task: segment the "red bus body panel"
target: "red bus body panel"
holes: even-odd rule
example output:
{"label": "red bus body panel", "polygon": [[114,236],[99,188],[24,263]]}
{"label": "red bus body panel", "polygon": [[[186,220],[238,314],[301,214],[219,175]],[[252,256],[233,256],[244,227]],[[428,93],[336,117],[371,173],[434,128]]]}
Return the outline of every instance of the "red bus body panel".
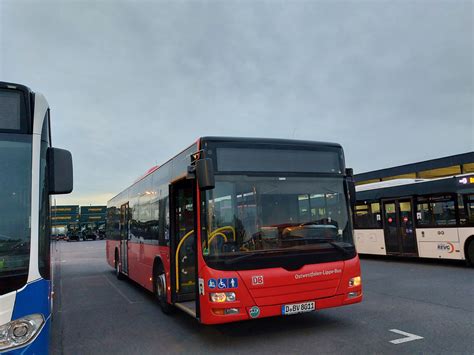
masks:
{"label": "red bus body panel", "polygon": [[[282,315],[282,305],[297,303],[315,300],[316,310],[356,303],[362,301],[362,293],[361,286],[349,288],[349,280],[356,276],[360,276],[360,266],[358,256],[350,260],[319,264],[307,265],[296,271],[288,271],[282,268],[276,268],[240,271],[217,271],[204,266],[200,273],[200,277],[204,279],[205,294],[200,296],[201,322],[207,324],[223,323],[251,319],[249,310],[256,305],[260,311],[258,318]],[[238,287],[221,290],[216,288],[210,289],[208,283],[209,278],[217,280],[221,278],[238,278]],[[236,302],[214,303],[210,301],[210,292],[234,291],[236,295]],[[218,310],[225,308],[239,308],[239,314],[220,315]],[[358,296],[349,299],[348,292],[357,292]],[[254,284],[253,278],[258,278],[264,283]]]}
{"label": "red bus body panel", "polygon": [[[143,243],[129,242],[128,245],[128,277],[153,293],[153,266],[155,258],[159,257],[162,261],[166,272],[167,284],[170,285],[170,248],[165,246],[152,245]],[[119,241],[111,240],[106,240],[106,252],[107,260],[110,266],[115,267],[115,251],[117,250],[120,260],[122,260]],[[171,302],[171,296],[168,292],[168,302]]]}
{"label": "red bus body panel", "polygon": [[[201,254],[199,254],[200,269],[199,276],[204,282],[204,295],[200,295],[200,322],[206,324],[217,324],[252,319],[250,315],[250,309],[256,305],[260,311],[258,318],[282,315],[282,305],[311,301],[315,301],[316,310],[362,302],[362,286],[349,287],[349,280],[356,276],[360,276],[360,265],[358,256],[350,260],[318,264],[306,265],[300,269],[293,271],[289,271],[282,268],[276,268],[234,271],[222,271],[212,269],[205,264]],[[163,247],[152,245],[136,243],[129,243],[129,277],[150,291],[153,291],[152,279],[153,275],[153,263],[156,257],[160,257],[166,270],[167,284],[170,285],[170,260],[169,247]],[[237,278],[237,287],[224,290],[215,288],[211,289],[208,284],[209,279],[219,280],[223,278]],[[210,292],[226,292],[236,292],[236,302],[214,303],[210,301]],[[107,262],[114,268],[116,249],[120,254],[119,241],[107,240],[106,245]],[[239,314],[220,315],[218,309],[239,308]],[[349,292],[357,292],[359,296],[351,298],[347,297]],[[254,284],[253,277],[258,277],[263,283]],[[168,290],[168,302],[171,302],[171,294]]]}

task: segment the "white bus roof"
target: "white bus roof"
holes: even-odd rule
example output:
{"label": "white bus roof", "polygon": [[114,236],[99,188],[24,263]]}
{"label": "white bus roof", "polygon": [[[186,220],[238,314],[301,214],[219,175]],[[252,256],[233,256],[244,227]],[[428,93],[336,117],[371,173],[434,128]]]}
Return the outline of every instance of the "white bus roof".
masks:
{"label": "white bus roof", "polygon": [[386,181],[372,183],[361,185],[356,186],[356,191],[359,192],[366,191],[383,188],[387,188],[391,187],[404,185],[434,181],[448,179],[457,178],[457,177],[461,178],[465,176],[472,176],[472,172],[467,174],[464,174],[445,177],[430,179],[406,179],[408,178],[401,179],[397,179]]}

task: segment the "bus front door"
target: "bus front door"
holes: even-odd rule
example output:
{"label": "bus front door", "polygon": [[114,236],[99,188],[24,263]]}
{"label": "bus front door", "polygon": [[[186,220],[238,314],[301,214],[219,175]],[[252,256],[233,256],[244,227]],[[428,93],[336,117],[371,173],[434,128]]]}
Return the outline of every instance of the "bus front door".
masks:
{"label": "bus front door", "polygon": [[388,200],[383,201],[384,223],[384,231],[386,248],[387,254],[397,255],[418,256],[416,237],[414,228],[413,205],[412,200],[408,198],[404,199]]}
{"label": "bus front door", "polygon": [[122,273],[128,275],[128,251],[129,229],[129,204],[128,202],[120,206],[120,255],[121,269]]}
{"label": "bus front door", "polygon": [[196,284],[196,258],[195,245],[196,241],[195,224],[195,198],[193,184],[194,180],[181,180],[171,186],[170,190],[171,199],[171,245],[172,261],[171,266],[174,280],[172,280],[174,288],[173,298],[175,302],[185,304],[195,312],[195,302],[196,294],[195,290]]}

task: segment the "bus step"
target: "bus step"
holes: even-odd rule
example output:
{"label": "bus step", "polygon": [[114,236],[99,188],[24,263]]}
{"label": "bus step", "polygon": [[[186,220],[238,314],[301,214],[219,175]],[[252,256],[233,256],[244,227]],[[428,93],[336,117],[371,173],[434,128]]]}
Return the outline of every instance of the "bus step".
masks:
{"label": "bus step", "polygon": [[196,305],[195,301],[189,301],[187,302],[174,303],[176,307],[182,310],[195,318],[196,318]]}

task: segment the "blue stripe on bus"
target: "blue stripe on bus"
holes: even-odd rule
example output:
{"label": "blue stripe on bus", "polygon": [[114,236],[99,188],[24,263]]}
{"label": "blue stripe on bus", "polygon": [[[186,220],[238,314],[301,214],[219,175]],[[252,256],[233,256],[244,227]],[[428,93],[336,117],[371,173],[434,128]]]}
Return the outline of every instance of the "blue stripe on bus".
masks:
{"label": "blue stripe on bus", "polygon": [[47,354],[49,351],[50,315],[50,292],[51,282],[43,279],[28,284],[22,291],[17,292],[12,318],[13,321],[24,316],[38,313],[42,314],[46,322],[42,328],[40,333],[33,342],[23,347],[8,352],[5,354]]}

